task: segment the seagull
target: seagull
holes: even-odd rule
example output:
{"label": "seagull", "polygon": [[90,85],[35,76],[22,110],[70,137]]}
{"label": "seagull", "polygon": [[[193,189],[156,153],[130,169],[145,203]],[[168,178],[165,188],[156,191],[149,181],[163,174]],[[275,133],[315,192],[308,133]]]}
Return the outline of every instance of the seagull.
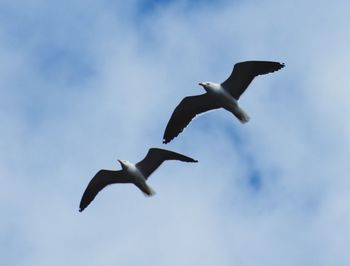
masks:
{"label": "seagull", "polygon": [[143,160],[135,164],[132,163],[126,160],[117,160],[121,164],[122,170],[117,171],[107,170],[99,170],[89,183],[84,193],[80,202],[80,207],[79,211],[82,212],[102,189],[111,184],[118,183],[132,183],[138,187],[143,192],[145,196],[151,196],[155,194],[155,192],[146,182],[149,176],[166,160],[177,160],[187,162],[198,162],[198,161],[184,155],[168,150],[156,148],[150,148],[147,154]]}
{"label": "seagull", "polygon": [[169,143],[174,138],[178,136],[196,115],[212,110],[220,108],[223,108],[232,113],[243,124],[249,121],[249,116],[238,104],[238,100],[256,76],[271,73],[279,70],[285,66],[284,63],[265,61],[246,61],[242,62],[236,63],[230,76],[223,83],[219,84],[212,82],[202,82],[198,83],[206,90],[206,93],[199,95],[185,97],[175,109],[166,127],[163,137],[163,143]]}

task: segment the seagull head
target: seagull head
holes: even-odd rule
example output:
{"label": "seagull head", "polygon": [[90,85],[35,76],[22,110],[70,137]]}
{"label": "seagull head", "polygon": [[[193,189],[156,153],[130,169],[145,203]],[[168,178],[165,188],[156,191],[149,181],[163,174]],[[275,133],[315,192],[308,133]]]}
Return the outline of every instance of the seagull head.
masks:
{"label": "seagull head", "polygon": [[209,89],[212,85],[212,83],[210,82],[199,82],[198,84],[203,87],[206,91],[208,91],[208,87]]}
{"label": "seagull head", "polygon": [[117,160],[120,164],[122,168],[123,169],[127,169],[129,166],[130,164],[131,163],[126,160]]}

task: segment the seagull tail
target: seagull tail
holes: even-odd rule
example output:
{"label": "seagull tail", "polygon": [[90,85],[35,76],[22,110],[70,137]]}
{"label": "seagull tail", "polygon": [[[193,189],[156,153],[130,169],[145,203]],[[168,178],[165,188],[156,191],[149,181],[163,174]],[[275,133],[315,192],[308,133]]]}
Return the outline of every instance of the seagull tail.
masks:
{"label": "seagull tail", "polygon": [[244,124],[248,122],[249,122],[250,118],[247,114],[244,114],[244,115],[238,118],[241,123]]}
{"label": "seagull tail", "polygon": [[138,186],[145,196],[148,197],[154,196],[156,193],[156,191],[149,186],[149,185],[145,183],[143,184],[141,185],[143,186]]}
{"label": "seagull tail", "polygon": [[149,186],[148,185],[147,191],[143,191],[143,192],[146,197],[150,197],[155,195],[156,193],[156,191]]}
{"label": "seagull tail", "polygon": [[248,122],[249,122],[250,118],[249,116],[242,108],[238,107],[238,109],[236,109],[233,113],[238,119],[242,124],[244,124]]}

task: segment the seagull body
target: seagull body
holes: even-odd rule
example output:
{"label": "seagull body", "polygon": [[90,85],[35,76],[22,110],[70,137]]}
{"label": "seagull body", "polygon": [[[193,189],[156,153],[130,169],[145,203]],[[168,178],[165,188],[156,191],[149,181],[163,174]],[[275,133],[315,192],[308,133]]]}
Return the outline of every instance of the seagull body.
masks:
{"label": "seagull body", "polygon": [[221,107],[232,113],[238,118],[241,123],[245,123],[249,121],[249,117],[245,112],[238,104],[238,100],[233,97],[221,84],[219,84],[211,82],[200,82],[199,85],[203,86],[203,87],[212,98],[212,102],[216,102],[217,108]]}
{"label": "seagull body", "polygon": [[117,160],[121,164],[122,170],[117,171],[107,170],[100,170],[90,181],[81,199],[79,212],[83,211],[91,202],[102,189],[109,185],[116,183],[131,183],[135,185],[147,196],[151,196],[155,194],[155,192],[146,182],[149,176],[166,160],[177,160],[187,162],[197,162],[196,160],[181,154],[167,150],[156,148],[151,148],[144,159],[136,164],[134,164],[126,160]]}
{"label": "seagull body", "polygon": [[150,196],[154,195],[155,191],[146,183],[147,177],[138,169],[136,165],[126,160],[118,160],[120,163],[122,167],[124,172],[125,178],[130,180],[130,183],[132,183],[136,185],[145,195]]}
{"label": "seagull body", "polygon": [[163,137],[163,143],[168,143],[174,138],[178,136],[196,115],[212,110],[220,108],[223,108],[235,115],[241,123],[246,123],[250,119],[247,113],[237,104],[240,97],[252,81],[256,76],[271,73],[284,67],[284,64],[276,62],[266,61],[247,61],[235,64],[231,74],[227,80],[220,84],[209,82],[200,82],[199,84],[206,90],[206,94],[185,97],[175,109],[166,127]]}

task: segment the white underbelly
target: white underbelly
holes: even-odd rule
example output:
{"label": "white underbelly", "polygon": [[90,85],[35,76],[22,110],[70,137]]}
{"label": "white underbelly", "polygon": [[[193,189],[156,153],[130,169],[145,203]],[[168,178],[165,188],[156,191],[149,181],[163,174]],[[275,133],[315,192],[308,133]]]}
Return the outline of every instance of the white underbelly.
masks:
{"label": "white underbelly", "polygon": [[128,168],[127,173],[130,179],[131,179],[135,182],[142,183],[144,183],[146,180],[142,173],[135,167],[137,166],[132,167]]}
{"label": "white underbelly", "polygon": [[248,122],[250,118],[249,117],[247,113],[238,105],[238,101],[236,99],[226,92],[218,95],[223,108],[227,110],[233,114],[243,123],[244,123]]}
{"label": "white underbelly", "polygon": [[223,108],[227,109],[232,111],[238,109],[239,107],[236,99],[229,94],[228,92],[224,91],[220,91],[216,93],[215,96],[217,99],[221,104]]}

